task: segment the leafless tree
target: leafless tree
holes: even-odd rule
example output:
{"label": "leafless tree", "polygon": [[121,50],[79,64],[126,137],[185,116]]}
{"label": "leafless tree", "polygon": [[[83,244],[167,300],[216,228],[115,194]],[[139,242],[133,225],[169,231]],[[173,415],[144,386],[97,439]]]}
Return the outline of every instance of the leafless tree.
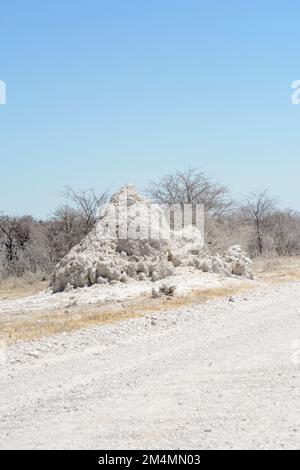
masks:
{"label": "leafless tree", "polygon": [[155,202],[165,204],[203,204],[206,210],[210,215],[217,216],[221,216],[228,212],[233,204],[226,187],[218,183],[213,181],[197,168],[191,168],[186,171],[177,171],[173,174],[166,175],[157,183],[152,183],[148,189],[147,192]]}
{"label": "leafless tree", "polygon": [[93,189],[77,191],[70,187],[65,187],[61,194],[65,199],[71,203],[71,204],[80,215],[84,224],[84,229],[85,235],[91,230],[95,223],[100,209],[103,204],[107,201],[109,192],[105,191],[99,194],[99,195],[95,193]]}
{"label": "leafless tree", "polygon": [[47,232],[47,239],[53,259],[57,262],[74,246],[81,241],[81,239],[85,236],[86,230],[85,222],[77,211],[73,208],[67,205],[63,205],[57,209],[48,225]]}
{"label": "leafless tree", "polygon": [[30,225],[31,217],[20,217],[8,216],[2,215],[4,216],[0,216],[0,231],[2,243],[5,248],[5,255],[6,261],[10,263],[15,262],[18,258],[18,249],[23,248],[29,240],[30,234]]}
{"label": "leafless tree", "polygon": [[[212,181],[203,173],[195,168],[184,172],[178,172],[164,177],[160,182],[152,184],[148,192],[155,202],[166,204],[204,204],[206,208],[205,236],[207,244],[215,251],[221,251],[232,244],[240,243],[252,255],[260,255],[273,252],[279,256],[300,254],[300,213],[290,210],[278,209],[275,199],[265,190],[253,193],[240,205],[235,206],[229,196],[226,187]],[[79,243],[92,228],[97,219],[100,206],[107,200],[108,193],[104,192],[97,196],[93,190],[75,192],[72,188],[66,188],[62,193],[67,202],[55,211],[51,219],[39,221],[29,216],[17,217],[0,214],[0,280],[9,276],[19,276],[37,274],[47,277],[57,262],[75,245]]]}
{"label": "leafless tree", "polygon": [[286,209],[284,210],[277,210],[268,217],[265,223],[266,227],[265,230],[273,239],[276,252],[279,256],[286,255],[300,254],[300,214],[296,211]]}
{"label": "leafless tree", "polygon": [[66,202],[55,211],[51,220],[48,225],[47,236],[52,258],[56,262],[69,252],[70,249],[81,241],[93,227],[98,217],[101,207],[108,199],[108,191],[97,194],[91,189],[87,190],[77,191],[67,186],[61,193]]}
{"label": "leafless tree", "polygon": [[255,237],[255,243],[259,255],[263,255],[263,237],[267,222],[270,217],[276,209],[276,198],[269,196],[268,190],[263,190],[261,191],[252,193],[246,198],[246,202],[241,206],[241,213],[245,221],[254,227]]}

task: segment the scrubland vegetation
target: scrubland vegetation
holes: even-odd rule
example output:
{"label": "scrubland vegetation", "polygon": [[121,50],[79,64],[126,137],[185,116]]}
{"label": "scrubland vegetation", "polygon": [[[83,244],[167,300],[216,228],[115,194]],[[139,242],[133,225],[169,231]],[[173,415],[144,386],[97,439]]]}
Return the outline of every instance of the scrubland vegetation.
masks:
{"label": "scrubland vegetation", "polygon": [[[300,213],[290,209],[282,209],[277,199],[266,190],[256,191],[239,201],[234,201],[226,187],[210,179],[202,172],[197,169],[190,169],[184,172],[175,172],[150,185],[145,192],[154,202],[168,204],[205,204],[205,241],[215,251],[222,251],[230,245],[238,243],[254,258],[258,257],[271,258],[295,256],[300,254]],[[66,187],[62,194],[62,204],[53,213],[52,217],[46,220],[37,220],[29,215],[15,216],[0,213],[0,282],[7,283],[15,282],[18,289],[23,281],[28,284],[46,281],[56,263],[91,230],[97,219],[98,208],[110,197],[106,190],[96,194],[93,190],[77,191]]]}

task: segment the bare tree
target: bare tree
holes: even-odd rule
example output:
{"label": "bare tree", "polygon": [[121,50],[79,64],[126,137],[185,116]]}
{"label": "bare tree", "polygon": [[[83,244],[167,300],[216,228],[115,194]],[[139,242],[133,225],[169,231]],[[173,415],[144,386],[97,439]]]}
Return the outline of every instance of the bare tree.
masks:
{"label": "bare tree", "polygon": [[191,169],[191,168],[186,171],[177,171],[173,174],[166,175],[157,183],[151,183],[147,192],[155,202],[166,204],[203,204],[207,212],[214,216],[220,216],[225,214],[232,206],[232,201],[229,195],[228,190],[225,186],[213,181],[197,168]]}
{"label": "bare tree", "polygon": [[13,262],[17,257],[17,248],[15,236],[15,230],[17,223],[17,218],[15,217],[1,216],[0,221],[0,231],[2,235],[2,244],[5,248],[5,257],[7,262]]}
{"label": "bare tree", "polygon": [[77,191],[70,187],[65,187],[61,194],[68,201],[75,206],[75,209],[81,217],[84,225],[84,233],[87,234],[92,228],[96,222],[99,210],[103,204],[107,201],[108,197],[108,193],[106,190],[98,195],[95,193],[93,189]]}
{"label": "bare tree", "polygon": [[48,244],[53,258],[57,263],[64,255],[68,253],[71,248],[80,242],[85,235],[86,231],[86,227],[85,222],[75,209],[67,205],[63,205],[56,210],[51,221],[49,223],[47,233]]}
{"label": "bare tree", "polygon": [[266,227],[266,232],[272,237],[277,254],[281,256],[284,255],[292,255],[300,253],[300,215],[298,212],[288,209],[283,210],[277,210],[267,218],[265,223]]}
{"label": "bare tree", "polygon": [[274,212],[276,208],[276,198],[269,196],[268,190],[261,190],[263,191],[251,193],[247,198],[245,203],[241,207],[241,213],[248,224],[253,225],[255,233],[255,242],[259,256],[263,254],[263,236],[267,221]]}
{"label": "bare tree", "polygon": [[81,241],[93,227],[99,215],[101,207],[108,199],[108,191],[103,192],[98,195],[91,189],[89,190],[77,191],[67,186],[60,194],[67,200],[65,204],[56,209],[51,220],[48,225],[47,238],[52,258],[56,262],[69,252],[70,249]]}
{"label": "bare tree", "polygon": [[18,258],[18,249],[23,248],[25,244],[29,242],[30,234],[30,228],[29,223],[32,219],[29,217],[20,217],[6,216],[4,215],[0,217],[0,231],[2,242],[5,248],[5,255],[6,261],[10,263],[15,262]]}

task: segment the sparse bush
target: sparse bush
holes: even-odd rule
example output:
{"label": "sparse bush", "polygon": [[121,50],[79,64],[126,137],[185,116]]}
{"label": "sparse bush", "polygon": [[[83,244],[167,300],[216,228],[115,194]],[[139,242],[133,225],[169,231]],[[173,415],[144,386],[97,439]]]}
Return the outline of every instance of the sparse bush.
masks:
{"label": "sparse bush", "polygon": [[[176,172],[163,178],[157,183],[152,183],[148,191],[154,202],[166,204],[205,204],[205,239],[212,251],[222,252],[232,245],[238,244],[253,257],[260,256],[270,257],[300,255],[300,213],[288,209],[281,210],[277,207],[276,200],[265,191],[253,193],[240,204],[234,204],[226,187],[213,181],[197,169],[190,169],[185,172]],[[98,195],[92,190],[77,192],[68,187],[61,193],[67,202],[55,211],[51,219],[44,221],[38,221],[29,216],[16,217],[0,214],[0,280],[10,277],[31,277],[47,278],[52,271],[56,263],[87,235],[96,222],[99,208],[108,198],[107,191]]]}
{"label": "sparse bush", "polygon": [[205,240],[212,250],[216,252],[225,250],[231,245],[240,244],[252,257],[263,256],[291,255],[300,254],[300,214],[294,211],[278,209],[276,198],[270,196],[267,190],[252,193],[240,203],[234,203],[229,196],[227,188],[210,180],[204,173],[192,168],[185,172],[176,172],[163,178],[157,183],[152,183],[147,192],[155,202],[167,204],[205,204]]}
{"label": "sparse bush", "polygon": [[207,212],[214,217],[220,217],[231,211],[232,206],[232,202],[227,188],[219,183],[213,181],[202,172],[194,168],[183,172],[179,171],[165,176],[157,183],[152,183],[148,189],[147,192],[153,201],[162,204],[203,204]]}
{"label": "sparse bush", "polygon": [[15,217],[4,215],[0,216],[0,280],[10,277],[21,277],[28,273],[37,274],[45,278],[51,273],[56,263],[89,232],[95,223],[99,206],[106,201],[107,194],[103,193],[98,197],[92,190],[77,192],[70,188],[66,188],[62,194],[69,203],[57,209],[51,219],[47,221],[38,221],[29,216]]}

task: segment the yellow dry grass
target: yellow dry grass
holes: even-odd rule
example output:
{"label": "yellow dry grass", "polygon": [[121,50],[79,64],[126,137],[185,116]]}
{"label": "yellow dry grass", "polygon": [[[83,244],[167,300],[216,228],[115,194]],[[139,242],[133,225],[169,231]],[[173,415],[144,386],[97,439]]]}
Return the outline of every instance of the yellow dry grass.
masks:
{"label": "yellow dry grass", "polygon": [[296,281],[300,280],[300,256],[295,256],[291,257],[263,258],[259,258],[255,260],[254,265],[256,277],[265,281],[270,284],[278,284],[287,282],[292,281]]}
{"label": "yellow dry grass", "polygon": [[[113,305],[99,304],[92,306],[79,307],[75,306],[68,309],[42,311],[39,315],[28,312],[25,316],[0,322],[0,338],[12,343],[21,340],[34,340],[41,337],[63,332],[68,332],[94,325],[108,324],[153,313],[162,313],[171,308],[178,308],[185,305],[198,304],[214,299],[240,294],[256,288],[257,282],[245,281],[231,286],[214,288],[203,290],[195,290],[184,296],[164,297],[156,300],[149,297],[141,297],[132,301],[120,302]],[[300,257],[284,257],[272,259],[262,258],[255,260],[255,277],[269,284],[277,284],[300,279]],[[0,298],[15,299],[36,293],[46,288],[47,281],[40,281],[33,282],[7,281],[0,285]]]}
{"label": "yellow dry grass", "polygon": [[169,297],[165,297],[158,299],[153,299],[150,297],[142,297],[133,301],[129,301],[109,306],[104,304],[100,304],[83,308],[75,307],[69,309],[53,311],[46,311],[37,315],[28,314],[25,319],[14,319],[1,322],[1,338],[10,344],[20,340],[27,341],[32,340],[62,332],[68,332],[94,325],[100,325],[117,322],[122,320],[139,317],[153,313],[163,313],[169,309],[176,308],[186,305],[203,303],[210,300],[245,292],[255,287],[250,283],[245,282],[235,286],[215,288],[193,291],[187,296]]}
{"label": "yellow dry grass", "polygon": [[48,281],[34,278],[32,279],[16,278],[12,278],[14,279],[9,279],[5,280],[0,283],[0,300],[11,299],[16,299],[21,298],[27,296],[36,294],[47,288],[48,284]]}

